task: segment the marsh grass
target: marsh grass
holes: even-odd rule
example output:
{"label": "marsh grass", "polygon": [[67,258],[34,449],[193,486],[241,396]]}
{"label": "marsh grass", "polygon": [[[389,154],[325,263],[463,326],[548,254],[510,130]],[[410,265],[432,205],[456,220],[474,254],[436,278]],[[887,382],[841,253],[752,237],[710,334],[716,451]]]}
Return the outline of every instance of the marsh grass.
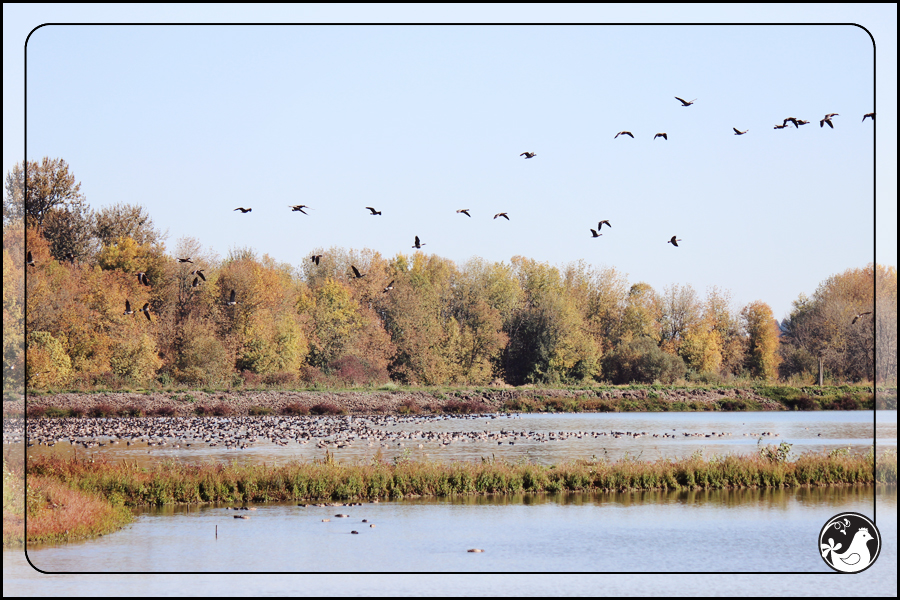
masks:
{"label": "marsh grass", "polygon": [[478,463],[443,463],[405,459],[389,462],[376,458],[365,464],[343,464],[330,456],[325,460],[306,463],[296,462],[284,466],[202,464],[193,466],[168,460],[146,469],[134,463],[78,460],[43,455],[30,460],[28,474],[65,483],[75,489],[102,495],[113,504],[131,506],[210,502],[254,502],[300,500],[342,500],[496,493],[590,491],[681,490],[815,486],[847,484],[896,484],[896,453],[885,452],[875,464],[873,452],[863,455],[804,454],[793,461],[779,459],[778,449],[771,450],[776,460],[762,453],[751,456],[714,456],[706,459],[699,453],[687,459],[644,461],[632,456],[615,462],[599,459],[573,461],[553,466],[538,465],[522,460],[514,462],[486,459]]}

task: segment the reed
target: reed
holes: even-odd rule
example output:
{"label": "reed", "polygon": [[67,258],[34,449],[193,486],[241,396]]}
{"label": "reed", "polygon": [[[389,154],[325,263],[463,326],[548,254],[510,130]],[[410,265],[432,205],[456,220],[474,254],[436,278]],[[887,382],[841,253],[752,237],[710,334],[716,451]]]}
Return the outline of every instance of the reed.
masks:
{"label": "reed", "polygon": [[896,485],[896,452],[885,452],[876,461],[872,452],[865,454],[806,453],[791,462],[778,447],[752,456],[715,456],[705,459],[699,452],[688,459],[645,461],[630,457],[614,462],[601,459],[581,460],[550,466],[529,463],[484,459],[479,463],[396,460],[392,463],[376,458],[365,464],[345,464],[328,457],[324,461],[296,462],[283,466],[202,464],[190,465],[167,460],[147,469],[128,462],[89,461],[46,456],[29,459],[28,474],[62,482],[73,488],[101,495],[115,505],[135,506],[209,502],[254,502],[300,500],[350,500],[467,494],[584,491],[687,490],[875,484]]}

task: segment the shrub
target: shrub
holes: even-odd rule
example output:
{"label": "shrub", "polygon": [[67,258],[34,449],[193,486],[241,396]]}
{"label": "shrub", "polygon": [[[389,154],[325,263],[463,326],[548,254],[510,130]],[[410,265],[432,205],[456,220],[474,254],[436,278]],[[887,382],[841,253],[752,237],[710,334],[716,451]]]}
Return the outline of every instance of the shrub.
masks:
{"label": "shrub", "polygon": [[441,408],[445,413],[462,414],[489,412],[490,409],[483,402],[470,400],[466,401],[453,400],[451,399],[444,404]]}
{"label": "shrub", "polygon": [[285,387],[293,386],[298,382],[298,377],[296,373],[288,372],[279,372],[266,375],[263,380],[265,385]]}
{"label": "shrub", "polygon": [[128,405],[120,410],[119,413],[121,416],[132,417],[141,417],[145,415],[145,413],[143,409],[135,405]]}
{"label": "shrub", "polygon": [[269,415],[273,414],[274,411],[270,407],[256,406],[255,405],[248,408],[248,414],[252,416]]}
{"label": "shrub", "polygon": [[367,361],[354,355],[345,355],[331,362],[328,366],[332,373],[335,379],[346,385],[365,385],[382,383],[390,380],[386,368],[378,368]]}
{"label": "shrub", "polygon": [[261,386],[263,381],[263,376],[245,369],[241,371],[241,378],[245,387],[256,388]]}
{"label": "shrub", "polygon": [[653,383],[658,380],[662,384],[670,384],[685,376],[686,370],[684,362],[681,357],[669,354],[660,349],[652,339],[645,337],[641,337],[621,345],[605,357],[603,370],[615,384],[626,384],[634,382],[643,383]]}
{"label": "shrub", "polygon": [[50,333],[45,331],[35,331],[28,334],[27,341],[26,383],[27,387],[45,388],[65,385],[72,374],[72,366],[71,359],[65,351],[63,344]]}
{"label": "shrub", "polygon": [[303,406],[298,403],[293,403],[286,406],[281,409],[282,414],[290,416],[308,415],[310,411],[307,407]]}
{"label": "shrub", "polygon": [[88,411],[88,416],[95,418],[113,417],[116,416],[117,412],[116,408],[109,404],[103,403],[92,406]]}
{"label": "shrub", "polygon": [[163,406],[158,408],[152,409],[146,413],[148,416],[171,417],[176,414],[174,407],[168,406]]}
{"label": "shrub", "polygon": [[47,408],[42,406],[29,406],[26,411],[27,418],[41,418],[47,416]]}
{"label": "shrub", "polygon": [[309,413],[315,415],[338,415],[347,413],[344,409],[338,407],[333,404],[325,402],[321,402],[313,406],[309,409]]}

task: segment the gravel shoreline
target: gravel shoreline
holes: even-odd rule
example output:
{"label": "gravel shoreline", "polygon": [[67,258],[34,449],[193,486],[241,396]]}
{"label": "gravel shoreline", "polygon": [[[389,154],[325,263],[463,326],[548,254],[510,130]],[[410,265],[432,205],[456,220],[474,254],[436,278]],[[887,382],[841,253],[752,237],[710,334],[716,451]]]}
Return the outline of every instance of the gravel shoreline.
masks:
{"label": "gravel shoreline", "polygon": [[[28,407],[80,408],[86,412],[96,406],[106,405],[117,410],[129,407],[138,408],[147,413],[171,406],[175,416],[191,416],[199,406],[211,407],[224,403],[236,415],[247,415],[251,407],[263,407],[278,413],[287,406],[298,405],[308,409],[318,404],[327,403],[353,414],[399,414],[402,406],[413,402],[424,412],[440,412],[441,408],[452,402],[475,402],[483,405],[483,412],[499,412],[507,400],[542,398],[563,400],[577,398],[609,400],[614,399],[645,400],[649,398],[664,402],[705,403],[738,398],[758,402],[763,410],[786,410],[782,404],[762,396],[750,389],[728,389],[632,390],[581,390],[517,389],[478,391],[474,390],[459,390],[448,393],[417,391],[232,391],[208,392],[200,391],[137,393],[122,392],[68,393],[28,396]],[[23,414],[25,409],[24,397],[4,401],[3,414]]]}

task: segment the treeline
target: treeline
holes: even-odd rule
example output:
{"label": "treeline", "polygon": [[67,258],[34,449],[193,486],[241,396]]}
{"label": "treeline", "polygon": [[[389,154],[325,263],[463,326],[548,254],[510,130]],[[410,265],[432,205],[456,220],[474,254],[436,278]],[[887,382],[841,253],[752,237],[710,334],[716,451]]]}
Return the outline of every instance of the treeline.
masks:
{"label": "treeline", "polygon": [[[819,356],[825,358],[831,379],[875,380],[875,315],[850,320],[876,306],[873,282],[878,279],[878,374],[896,380],[896,321],[896,282],[896,269],[871,266],[832,277],[810,299],[800,296],[790,317],[779,326],[768,305],[760,300],[734,310],[727,291],[711,287],[702,298],[690,285],[671,285],[658,292],[645,282],[632,284],[614,268],[597,269],[581,261],[559,267],[518,256],[508,264],[472,259],[462,265],[423,252],[386,258],[371,250],[313,249],[322,259],[291,266],[243,248],[221,260],[193,238],[180,238],[171,257],[145,208],[126,204],[90,211],[64,161],[29,162],[29,196],[23,194],[21,166],[8,175],[4,212],[4,385],[30,388],[83,388],[163,385],[222,387],[237,385],[351,385],[395,382],[414,385],[570,384],[600,381],[618,383],[690,380],[713,382],[741,378],[813,380]],[[138,309],[148,302],[151,322]],[[135,273],[145,273],[151,285],[143,285]],[[351,263],[367,276],[353,278]],[[136,314],[123,314],[127,298]],[[192,263],[178,263],[175,257],[191,257]],[[226,304],[233,289],[238,303]],[[205,281],[190,272],[202,269]],[[28,251],[35,266],[25,266]]]}

